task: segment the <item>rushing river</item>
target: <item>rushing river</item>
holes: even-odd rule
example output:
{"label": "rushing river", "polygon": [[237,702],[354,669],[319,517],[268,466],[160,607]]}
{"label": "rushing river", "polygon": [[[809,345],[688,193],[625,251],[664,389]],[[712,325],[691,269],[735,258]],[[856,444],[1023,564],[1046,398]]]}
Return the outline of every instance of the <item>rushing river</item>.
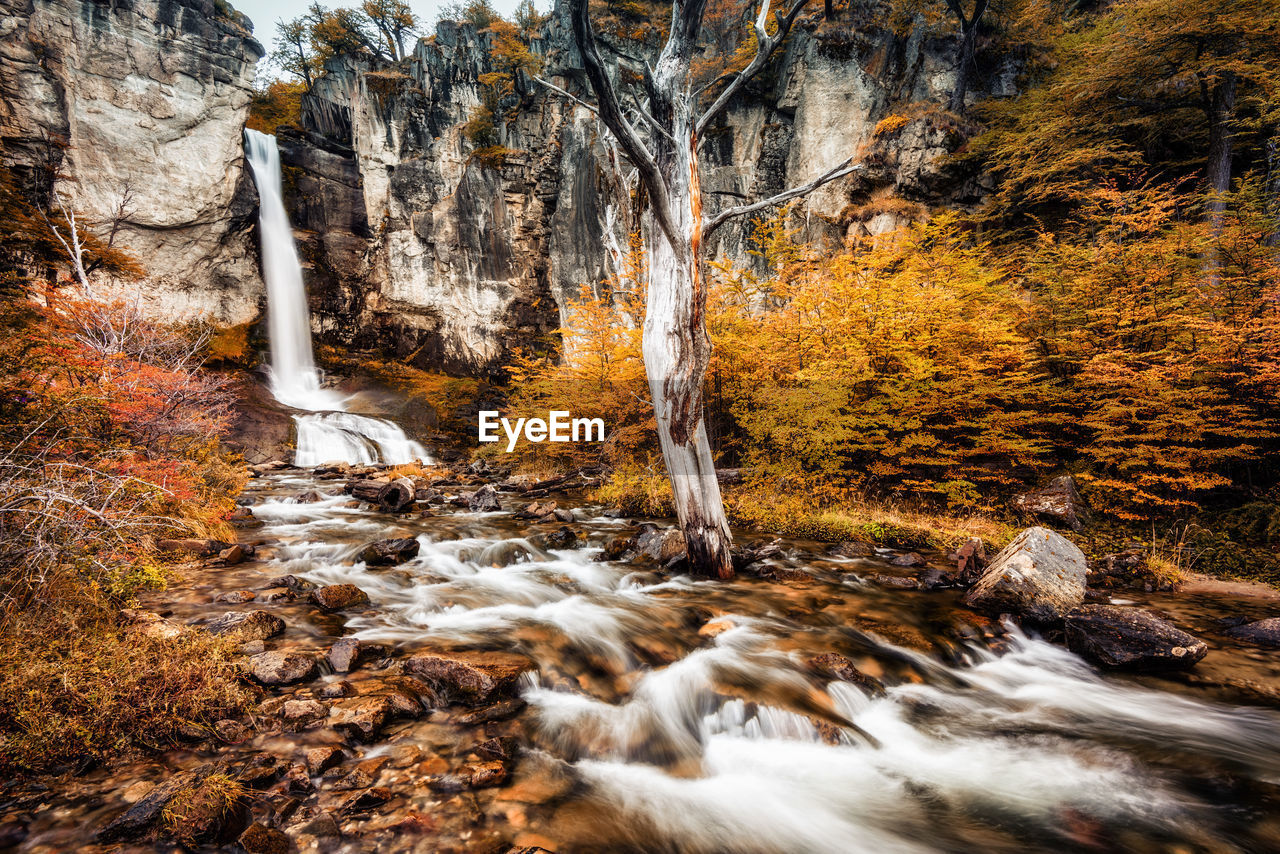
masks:
{"label": "rushing river", "polygon": [[[479,513],[436,507],[433,517],[387,517],[338,494],[311,504],[291,497],[317,487],[339,494],[341,483],[298,474],[259,478],[250,488],[266,560],[202,575],[176,614],[196,623],[228,608],[207,603],[219,590],[264,588],[288,573],[319,584],[354,583],[371,596],[370,608],[328,616],[299,601],[269,605],[290,624],[278,646],[322,652],[343,633],[388,646],[394,653],[345,677],[362,686],[377,682],[411,651],[445,645],[516,651],[537,662],[519,690],[528,708],[510,720],[467,725],[455,708],[390,726],[382,742],[357,748],[357,757],[392,757],[378,779],[399,797],[390,811],[434,816],[431,833],[376,835],[334,850],[481,851],[489,839],[559,851],[731,852],[1280,851],[1280,715],[1270,709],[1228,704],[1179,677],[1105,676],[1057,645],[990,624],[959,607],[954,593],[889,590],[864,579],[892,570],[884,561],[822,558],[815,544],[794,543],[782,565],[809,573],[783,582],[746,576],[727,584],[664,574],[651,568],[597,560],[604,541],[635,526],[579,505],[573,527],[587,533],[588,548],[539,549],[537,535],[560,527],[515,520],[510,512]],[[430,789],[420,756],[456,757],[481,738],[516,735],[523,752],[507,785],[478,790],[464,802]],[[1266,681],[1277,673],[1271,654],[1235,648],[1209,633],[1214,650],[1201,666]],[[419,556],[393,569],[372,569],[352,559],[361,544],[389,535],[418,538]],[[1211,633],[1217,617],[1261,606],[1222,598],[1178,617],[1186,628]],[[323,729],[261,738],[254,745],[287,758],[331,732]],[[846,656],[868,680],[832,681],[809,663],[828,652]],[[329,674],[294,691],[305,697],[340,676]],[[508,512],[522,503],[507,495]]]}

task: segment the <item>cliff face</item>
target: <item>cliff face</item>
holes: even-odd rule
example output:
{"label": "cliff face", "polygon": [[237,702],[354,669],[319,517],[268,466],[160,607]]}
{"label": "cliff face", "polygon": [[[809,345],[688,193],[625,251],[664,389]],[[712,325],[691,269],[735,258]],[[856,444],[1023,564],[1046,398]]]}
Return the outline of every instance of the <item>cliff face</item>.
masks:
{"label": "cliff face", "polygon": [[[475,156],[463,128],[481,103],[480,75],[491,71],[487,38],[469,26],[443,23],[434,38],[420,42],[409,64],[396,70],[372,70],[350,63],[332,65],[304,103],[303,132],[282,133],[282,151],[293,193],[295,227],[308,233],[303,254],[310,259],[314,325],[335,343],[375,348],[422,365],[479,373],[498,365],[511,348],[559,326],[565,306],[582,285],[606,278],[635,220],[626,177],[592,113],[530,82],[516,115],[501,128],[503,146],[513,151],[500,165]],[[936,107],[950,93],[952,43],[905,37],[847,22],[794,32],[775,75],[754,87],[704,140],[704,188],[710,209],[764,197],[809,180],[852,155],[864,162],[867,171],[826,187],[795,208],[792,219],[807,237],[835,244],[901,226],[922,206],[936,203],[963,204],[981,195],[972,179],[947,172],[943,159],[963,138],[955,119]],[[545,56],[548,76],[569,89],[582,92],[567,30],[558,13],[532,48]],[[715,251],[749,264],[744,226],[722,228]]]}
{"label": "cliff face", "polygon": [[7,161],[23,170],[50,160],[60,164],[59,190],[89,224],[120,221],[119,241],[148,271],[140,291],[149,311],[164,318],[203,313],[230,324],[247,321],[259,313],[262,291],[253,232],[257,198],[243,164],[242,137],[256,61],[264,54],[245,17],[216,0],[0,0],[0,58],[4,67],[0,77],[0,133]]}

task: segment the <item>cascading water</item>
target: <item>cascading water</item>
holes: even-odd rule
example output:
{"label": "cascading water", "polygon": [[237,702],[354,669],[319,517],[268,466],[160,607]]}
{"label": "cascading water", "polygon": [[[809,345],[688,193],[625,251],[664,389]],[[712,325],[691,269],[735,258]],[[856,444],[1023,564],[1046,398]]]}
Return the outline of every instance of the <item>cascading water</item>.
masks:
{"label": "cascading water", "polygon": [[401,428],[388,421],[346,412],[347,398],[332,390],[323,388],[314,362],[309,317],[301,267],[283,200],[279,154],[276,137],[245,129],[245,151],[258,189],[263,270],[268,292],[268,324],[271,349],[271,392],[280,403],[315,414],[294,416],[298,436],[294,464],[305,467],[339,460],[355,464],[385,463],[398,464],[429,459],[425,447],[407,437]]}

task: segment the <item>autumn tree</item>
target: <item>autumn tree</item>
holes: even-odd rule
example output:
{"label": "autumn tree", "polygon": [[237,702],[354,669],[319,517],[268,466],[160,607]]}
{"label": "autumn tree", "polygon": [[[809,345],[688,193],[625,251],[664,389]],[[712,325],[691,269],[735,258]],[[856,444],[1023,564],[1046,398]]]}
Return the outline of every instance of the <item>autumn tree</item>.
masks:
{"label": "autumn tree", "polygon": [[417,27],[417,20],[409,6],[404,0],[364,0],[360,8],[366,18],[381,36],[394,62],[406,58],[405,39],[414,33]]}
{"label": "autumn tree", "polygon": [[994,131],[974,149],[985,152],[1001,183],[994,200],[1004,212],[1016,209],[1042,216],[1045,205],[1076,204],[1087,198],[1101,176],[1130,174],[1143,165],[1161,169],[1174,178],[1198,172],[1210,197],[1205,210],[1211,220],[1223,212],[1222,195],[1229,190],[1242,143],[1256,153],[1275,130],[1263,118],[1280,82],[1280,0],[1120,0],[1098,15],[1076,15],[1053,46],[1053,60],[1043,78],[1019,98],[987,108]]}
{"label": "autumn tree", "polygon": [[735,75],[709,107],[701,111],[691,83],[691,67],[703,23],[706,0],[677,0],[672,4],[670,31],[654,65],[644,64],[639,92],[625,77],[618,81],[604,62],[590,18],[588,0],[571,0],[570,11],[575,41],[583,60],[585,76],[596,101],[593,108],[637,173],[648,203],[644,211],[648,286],[642,345],[658,433],[692,569],[721,578],[732,578],[731,537],[721,498],[703,414],[703,382],[712,351],[706,328],[707,288],[703,276],[703,248],[709,235],[728,221],[798,197],[855,169],[849,160],[809,182],[764,201],[734,207],[704,218],[698,157],[698,141],[749,81],[763,71],[807,2],[799,0],[773,18],[773,32],[769,32],[769,2],[762,0],[754,24],[757,51],[746,67]]}
{"label": "autumn tree", "polygon": [[282,71],[299,79],[310,92],[319,69],[319,61],[311,39],[311,22],[306,15],[289,20],[280,20],[276,21],[277,43],[270,56],[271,62]]}

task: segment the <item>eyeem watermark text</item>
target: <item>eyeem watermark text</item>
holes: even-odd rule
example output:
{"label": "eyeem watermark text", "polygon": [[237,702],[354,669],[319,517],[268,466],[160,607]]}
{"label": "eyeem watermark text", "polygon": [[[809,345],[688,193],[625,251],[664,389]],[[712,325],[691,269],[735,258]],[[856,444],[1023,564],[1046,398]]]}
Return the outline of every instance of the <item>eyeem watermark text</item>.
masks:
{"label": "eyeem watermark text", "polygon": [[603,441],[605,436],[605,426],[602,418],[572,418],[569,411],[552,411],[548,413],[549,419],[533,418],[517,418],[513,424],[509,419],[501,417],[499,411],[483,411],[479,412],[478,437],[480,443],[500,442],[498,431],[500,426],[507,439],[506,453],[513,451],[522,433],[526,441],[537,443],[546,441],[557,442],[582,442]]}

